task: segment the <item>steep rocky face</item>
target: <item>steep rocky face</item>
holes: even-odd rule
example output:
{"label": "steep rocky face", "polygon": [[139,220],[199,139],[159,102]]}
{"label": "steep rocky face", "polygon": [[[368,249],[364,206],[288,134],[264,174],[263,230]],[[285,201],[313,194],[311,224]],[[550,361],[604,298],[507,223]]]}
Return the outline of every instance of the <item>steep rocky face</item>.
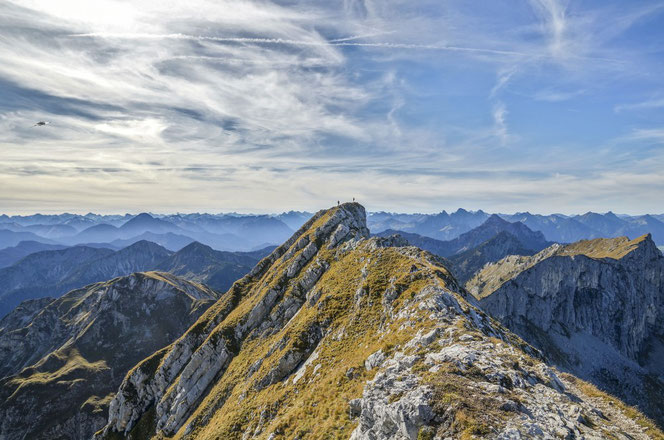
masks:
{"label": "steep rocky face", "polygon": [[9,331],[27,326],[40,311],[51,302],[54,301],[54,298],[46,297],[38,299],[24,301],[7,315],[0,320],[0,336]]}
{"label": "steep rocky face", "polygon": [[130,371],[110,403],[108,423],[95,438],[262,439],[299,438],[410,439],[491,437],[496,438],[603,438],[625,434],[640,439],[662,434],[642,416],[572,376],[561,375],[544,363],[539,353],[479,310],[475,300],[461,289],[438,257],[410,246],[398,237],[368,239],[364,209],[358,204],[345,204],[316,214],[300,230],[238,282],[173,344],[153,354]]}
{"label": "steep rocky face", "polygon": [[71,292],[56,300],[37,300],[24,303],[0,322],[0,439],[50,438],[88,439],[106,422],[108,405],[123,377],[137,362],[170,343],[184,332],[218,297],[217,293],[203,286],[189,282],[169,274],[152,272],[135,274],[92,285]]}
{"label": "steep rocky face", "polygon": [[664,424],[663,400],[664,376],[664,258],[648,235],[631,241],[625,238],[584,241],[565,246],[554,246],[533,257],[509,257],[485,268],[467,284],[468,289],[481,298],[482,308],[534,345],[542,349],[557,364],[640,407],[660,423]]}

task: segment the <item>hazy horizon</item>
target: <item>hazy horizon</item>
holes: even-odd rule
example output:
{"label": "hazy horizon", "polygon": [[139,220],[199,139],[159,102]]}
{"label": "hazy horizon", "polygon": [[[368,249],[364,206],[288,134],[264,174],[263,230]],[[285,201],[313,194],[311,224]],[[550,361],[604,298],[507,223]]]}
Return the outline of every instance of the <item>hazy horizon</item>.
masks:
{"label": "hazy horizon", "polygon": [[[205,211],[197,211],[161,212],[145,210],[144,211],[122,212],[117,211],[99,212],[87,210],[76,211],[72,210],[58,211],[26,211],[17,213],[3,212],[0,211],[0,216],[5,215],[9,217],[17,216],[26,217],[39,214],[46,215],[63,215],[67,214],[84,216],[88,214],[107,216],[123,216],[127,215],[134,216],[145,213],[155,216],[162,216],[198,214],[223,215],[239,215],[243,216],[260,215],[278,215],[287,213],[292,211],[312,213],[335,206],[336,202],[328,206],[309,209],[286,209],[279,211],[266,211],[262,212],[257,210],[237,211],[227,210]],[[531,214],[547,216],[550,215],[559,215],[570,216],[581,215],[591,212],[601,214],[606,214],[610,212],[618,216],[624,216],[637,217],[647,215],[664,215],[664,212],[654,211],[634,213],[619,212],[615,210],[603,211],[596,211],[588,210],[581,212],[572,212],[568,213],[558,212],[538,212],[531,210],[501,212],[482,209],[472,209],[464,207],[449,208],[445,208],[435,211],[401,211],[394,209],[369,209],[366,204],[358,201],[366,209],[368,214],[384,212],[383,213],[413,215],[432,215],[441,213],[444,211],[450,214],[461,209],[470,212],[475,212],[482,211],[489,214],[510,215],[527,212]],[[349,202],[351,201],[341,201],[341,203]]]}

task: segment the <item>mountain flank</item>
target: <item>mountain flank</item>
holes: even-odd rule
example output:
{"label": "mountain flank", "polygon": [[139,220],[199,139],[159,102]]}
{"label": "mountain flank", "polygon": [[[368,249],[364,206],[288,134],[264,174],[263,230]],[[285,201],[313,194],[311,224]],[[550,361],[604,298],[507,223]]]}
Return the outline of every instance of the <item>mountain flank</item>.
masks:
{"label": "mountain flank", "polygon": [[109,406],[109,422],[94,438],[259,439],[350,438],[354,440],[460,438],[621,438],[645,439],[663,434],[641,414],[571,375],[560,374],[546,363],[540,353],[479,309],[477,301],[460,287],[439,257],[410,246],[400,237],[369,237],[364,208],[352,202],[318,213],[229,290],[176,341],[142,361],[127,374]]}
{"label": "mountain flank", "polygon": [[246,253],[216,251],[209,247],[198,243],[193,243],[174,253],[154,243],[146,241],[140,241],[118,251],[102,248],[93,248],[85,246],[77,246],[60,250],[39,252],[28,256],[8,268],[0,269],[0,318],[9,312],[22,301],[45,296],[56,297],[68,291],[93,283],[136,272],[156,270],[170,272],[191,280],[204,283],[219,291],[226,291],[235,280],[247,273],[270,249]]}
{"label": "mountain flank", "polygon": [[531,257],[508,257],[484,268],[466,284],[467,289],[479,299],[482,308],[533,345],[541,349],[558,366],[639,407],[662,426],[664,422],[661,397],[664,393],[664,259],[648,234],[636,239],[619,238],[587,240],[567,245],[555,245]]}
{"label": "mountain flank", "polygon": [[141,359],[167,345],[182,334],[219,296],[213,290],[166,273],[151,272],[133,274],[72,291],[56,300],[36,300],[23,304],[0,322],[0,439],[50,438],[88,439],[105,424],[110,401],[125,374]]}

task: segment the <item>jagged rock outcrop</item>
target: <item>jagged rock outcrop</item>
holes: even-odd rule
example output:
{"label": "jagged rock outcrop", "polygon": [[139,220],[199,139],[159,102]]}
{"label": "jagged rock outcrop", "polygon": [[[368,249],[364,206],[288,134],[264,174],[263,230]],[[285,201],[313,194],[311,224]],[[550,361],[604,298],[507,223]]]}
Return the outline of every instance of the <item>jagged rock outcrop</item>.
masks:
{"label": "jagged rock outcrop", "polygon": [[108,424],[95,438],[266,439],[348,438],[358,439],[437,439],[485,436],[496,438],[604,438],[610,435],[621,438],[647,439],[649,434],[662,434],[640,415],[572,376],[561,375],[543,361],[540,353],[478,309],[477,301],[461,289],[437,256],[404,244],[400,238],[368,238],[363,207],[353,202],[318,213],[286,242],[261,262],[232,288],[174,343],[139,363],[125,378],[110,405]]}
{"label": "jagged rock outcrop", "polygon": [[0,440],[49,438],[88,439],[106,423],[110,401],[126,373],[142,359],[167,345],[184,332],[220,296],[216,292],[166,273],[138,273],[85,287],[68,293],[60,298],[35,300],[24,303],[0,322]]}
{"label": "jagged rock outcrop", "polygon": [[664,257],[647,234],[632,241],[625,238],[589,240],[562,246],[556,245],[532,257],[509,257],[483,269],[466,286],[481,299],[482,308],[548,355],[559,366],[638,406],[663,425],[664,365],[661,354],[664,350]]}

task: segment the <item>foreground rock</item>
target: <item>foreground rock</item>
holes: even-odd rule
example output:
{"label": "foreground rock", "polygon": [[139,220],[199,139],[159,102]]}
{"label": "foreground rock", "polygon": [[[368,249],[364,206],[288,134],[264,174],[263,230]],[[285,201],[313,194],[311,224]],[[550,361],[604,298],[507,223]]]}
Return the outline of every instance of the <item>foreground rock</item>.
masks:
{"label": "foreground rock", "polygon": [[95,438],[264,439],[348,438],[357,439],[434,439],[485,437],[507,439],[530,438],[623,438],[644,439],[660,434],[643,416],[574,377],[562,375],[543,361],[541,354],[478,309],[476,300],[464,292],[436,256],[406,245],[397,237],[368,239],[364,209],[358,204],[346,204],[318,213],[293,236],[240,280],[177,341],[138,364],[125,378],[110,405],[108,423]]}
{"label": "foreground rock", "polygon": [[498,319],[529,342],[542,350],[555,364],[642,409],[663,427],[664,423],[664,304],[664,257],[648,235],[630,241],[626,238],[588,240],[568,245],[551,247],[532,257],[509,257],[480,271],[466,286],[481,299],[483,309]]}
{"label": "foreground rock", "polygon": [[168,344],[184,332],[218,297],[217,293],[203,286],[186,281],[168,273],[138,273],[70,292],[57,300],[45,299],[26,302],[0,322],[0,382],[0,439],[88,439],[106,423],[109,404],[123,377],[137,362]]}

